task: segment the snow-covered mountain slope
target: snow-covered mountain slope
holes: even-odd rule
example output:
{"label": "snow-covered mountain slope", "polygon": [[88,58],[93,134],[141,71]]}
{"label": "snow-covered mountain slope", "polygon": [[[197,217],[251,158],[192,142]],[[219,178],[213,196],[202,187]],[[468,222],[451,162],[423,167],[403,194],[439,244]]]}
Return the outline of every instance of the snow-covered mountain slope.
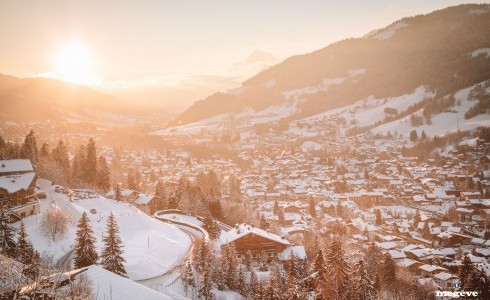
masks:
{"label": "snow-covered mountain slope", "polygon": [[[212,125],[212,129],[227,128],[226,123],[232,122],[239,129],[261,124],[285,128],[284,122],[303,120],[330,110],[342,109],[351,105],[358,107],[361,101],[370,102],[401,97],[410,104],[411,98],[406,96],[422,92],[419,87],[424,87],[425,96],[440,98],[490,78],[490,61],[487,49],[490,44],[490,5],[462,5],[439,10],[426,15],[405,18],[361,38],[347,39],[311,53],[292,57],[262,72],[242,83],[241,87],[225,92],[219,92],[196,102],[170,124],[178,133]],[[385,117],[384,113],[362,111],[358,109],[351,117],[357,117],[359,124],[369,126]]]}
{"label": "snow-covered mountain slope", "polygon": [[[459,90],[454,95],[456,102],[454,106],[443,112],[431,117],[431,124],[425,124],[418,126],[413,126],[410,119],[412,115],[407,116],[399,120],[384,124],[371,130],[374,133],[387,134],[388,132],[395,133],[403,137],[408,138],[411,131],[416,130],[419,136],[424,131],[428,137],[439,136],[459,130],[464,131],[473,130],[479,127],[490,127],[490,114],[480,114],[468,119],[465,118],[465,113],[472,107],[476,105],[476,101],[470,97],[470,93],[477,85],[485,85],[483,83]],[[421,108],[413,114],[423,119],[423,112]],[[490,86],[485,87],[487,93],[490,94]]]}
{"label": "snow-covered mountain slope", "polygon": [[[103,246],[102,237],[106,230],[106,224],[109,215],[112,211],[120,228],[120,235],[124,245],[124,257],[126,261],[126,268],[129,278],[133,280],[141,280],[157,276],[164,273],[175,266],[189,251],[191,244],[190,238],[175,226],[163,223],[148,216],[133,206],[99,196],[93,199],[84,199],[72,202],[66,195],[54,192],[50,182],[41,179],[37,181],[41,189],[47,193],[47,199],[41,200],[41,214],[29,217],[24,220],[29,237],[33,244],[35,249],[42,253],[51,254],[55,260],[59,260],[72,250],[75,244],[76,225],[83,212],[87,213],[97,239],[97,247],[100,253]],[[66,235],[53,241],[51,237],[44,234],[40,225],[47,210],[52,206],[56,207],[68,214],[70,218],[70,226]]]}

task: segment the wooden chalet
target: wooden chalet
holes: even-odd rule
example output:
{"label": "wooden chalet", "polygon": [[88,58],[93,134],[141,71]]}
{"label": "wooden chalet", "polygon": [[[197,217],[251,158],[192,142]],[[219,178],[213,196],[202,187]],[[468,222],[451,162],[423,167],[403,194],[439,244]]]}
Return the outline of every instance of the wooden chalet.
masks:
{"label": "wooden chalet", "polygon": [[0,206],[6,213],[10,221],[17,221],[29,215],[32,215],[40,211],[40,207],[38,199],[35,196],[35,190],[37,175],[34,171],[31,162],[25,159],[17,159],[13,160],[0,160]]}
{"label": "wooden chalet", "polygon": [[250,251],[252,255],[252,259],[258,259],[262,253],[266,253],[267,257],[270,258],[277,256],[292,245],[288,241],[276,235],[247,224],[240,224],[233,228],[229,231],[222,234],[220,238],[222,241],[222,246],[232,243],[236,249],[239,258],[243,258],[246,253]]}

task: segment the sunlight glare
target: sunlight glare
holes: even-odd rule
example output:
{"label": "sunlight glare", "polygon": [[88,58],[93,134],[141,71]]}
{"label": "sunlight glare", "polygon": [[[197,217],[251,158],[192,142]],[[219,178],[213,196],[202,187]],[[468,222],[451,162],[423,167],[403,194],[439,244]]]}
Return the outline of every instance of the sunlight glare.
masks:
{"label": "sunlight glare", "polygon": [[72,40],[71,42],[60,47],[55,57],[57,68],[56,77],[62,80],[84,85],[93,85],[101,83],[101,79],[93,74],[95,66],[95,62],[91,50],[86,46],[76,40]]}

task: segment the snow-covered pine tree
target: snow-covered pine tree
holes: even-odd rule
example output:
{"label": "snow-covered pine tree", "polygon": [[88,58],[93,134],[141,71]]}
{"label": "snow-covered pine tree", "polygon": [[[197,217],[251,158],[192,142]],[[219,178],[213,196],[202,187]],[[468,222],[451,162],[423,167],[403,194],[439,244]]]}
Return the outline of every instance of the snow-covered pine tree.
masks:
{"label": "snow-covered pine tree", "polygon": [[23,270],[23,274],[32,279],[37,278],[39,274],[40,270],[40,266],[39,262],[40,260],[40,256],[38,252],[34,250],[32,244],[28,238],[24,223],[22,221],[19,231],[19,236],[17,241],[16,254],[16,259],[25,265],[25,269]]}
{"label": "snow-covered pine tree", "polygon": [[95,243],[96,239],[93,235],[94,233],[91,227],[90,222],[87,216],[86,212],[84,212],[81,217],[77,226],[76,238],[75,255],[75,267],[80,268],[92,265],[97,263],[98,259],[98,255],[95,249]]}
{"label": "snow-covered pine tree", "polygon": [[27,265],[32,263],[34,256],[34,252],[32,244],[29,240],[28,237],[25,227],[24,223],[22,221],[21,223],[18,236],[16,251],[16,257],[18,261],[22,263]]}
{"label": "snow-covered pine tree", "polygon": [[247,287],[245,283],[245,277],[244,272],[242,268],[239,268],[239,270],[237,278],[237,290],[241,295],[246,296],[247,294]]}
{"label": "snow-covered pine tree", "polygon": [[458,272],[458,276],[460,280],[461,285],[461,289],[464,290],[466,289],[466,284],[470,275],[474,268],[468,255],[469,254],[465,254],[462,260],[462,263],[459,268]]}
{"label": "snow-covered pine tree", "polygon": [[370,243],[370,244],[364,256],[365,266],[367,270],[368,274],[372,274],[370,275],[375,278],[378,273],[382,260],[383,259],[382,254],[378,247],[373,243]]}
{"label": "snow-covered pine tree", "polygon": [[123,252],[122,247],[122,242],[119,236],[119,229],[112,211],[108,219],[106,233],[103,239],[104,243],[104,247],[101,256],[101,264],[103,268],[114,273],[127,278],[127,274],[124,266],[125,260],[122,255]]}
{"label": "snow-covered pine tree", "polygon": [[250,279],[248,287],[248,296],[252,298],[255,294],[255,292],[258,286],[258,280],[256,274],[254,270],[251,270]]}
{"label": "snow-covered pine tree", "polygon": [[257,284],[257,286],[254,291],[253,296],[253,300],[268,300],[266,297],[265,284],[261,281],[260,280]]}
{"label": "snow-covered pine tree", "polygon": [[324,259],[323,252],[320,248],[317,253],[317,255],[312,265],[312,271],[313,275],[312,276],[314,279],[313,283],[315,289],[321,285],[321,283],[325,281],[325,277],[327,273]]}
{"label": "snow-covered pine tree", "polygon": [[208,264],[207,261],[204,265],[204,269],[202,275],[201,280],[199,284],[198,293],[199,297],[202,297],[199,299],[209,300],[213,300],[214,298],[214,293],[212,292],[212,288],[213,286],[211,278],[210,269]]}
{"label": "snow-covered pine tree", "polygon": [[396,281],[396,265],[394,261],[391,256],[387,252],[384,256],[383,264],[382,279],[383,284],[390,287],[394,285]]}
{"label": "snow-covered pine tree", "polygon": [[377,296],[377,292],[373,284],[368,275],[366,270],[364,261],[361,259],[355,264],[352,277],[353,279],[353,299],[358,300],[374,300]]}
{"label": "snow-covered pine tree", "polygon": [[218,225],[216,221],[214,220],[210,214],[208,214],[203,221],[203,229],[204,229],[208,232],[209,236],[212,240],[215,240],[219,235],[220,230]]}
{"label": "snow-covered pine tree", "polygon": [[223,270],[223,266],[221,263],[217,263],[213,265],[212,272],[212,280],[218,290],[225,290],[226,288],[226,282],[225,273]]}
{"label": "snow-covered pine tree", "polygon": [[341,241],[335,238],[330,244],[325,258],[326,262],[327,272],[326,279],[317,291],[318,292],[323,295],[329,295],[330,298],[337,299],[349,299],[350,283],[349,277],[351,272],[350,266],[345,259],[345,255]]}
{"label": "snow-covered pine tree", "polygon": [[237,289],[237,284],[238,274],[237,270],[238,264],[238,256],[235,247],[233,243],[230,243],[226,246],[227,250],[225,254],[225,275],[226,285],[231,289]]}
{"label": "snow-covered pine tree", "polygon": [[2,208],[0,208],[0,247],[5,255],[12,257],[15,255],[16,246],[15,237],[15,233],[13,227],[8,224],[8,220],[7,216]]}
{"label": "snow-covered pine tree", "polygon": [[181,272],[181,279],[185,288],[186,292],[186,296],[187,296],[187,292],[189,287],[193,287],[195,286],[195,282],[193,269],[191,264],[189,260],[188,260],[186,264],[182,267]]}
{"label": "snow-covered pine tree", "polygon": [[198,246],[198,249],[195,256],[193,260],[194,266],[198,274],[202,276],[205,269],[206,263],[208,259],[209,255],[209,248],[206,242],[203,241],[202,240]]}
{"label": "snow-covered pine tree", "polygon": [[281,277],[279,271],[277,267],[275,267],[270,273],[269,280],[267,286],[265,287],[266,299],[275,300],[281,300],[283,294]]}

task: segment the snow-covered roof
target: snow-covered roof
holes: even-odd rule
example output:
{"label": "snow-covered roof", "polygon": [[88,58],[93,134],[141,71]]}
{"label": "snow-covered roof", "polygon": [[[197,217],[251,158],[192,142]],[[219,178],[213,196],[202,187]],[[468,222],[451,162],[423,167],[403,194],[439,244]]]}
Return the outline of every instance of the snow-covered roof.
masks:
{"label": "snow-covered roof", "polygon": [[32,172],[33,170],[32,164],[31,164],[30,160],[26,159],[14,159],[12,160],[0,160],[0,176],[4,173],[21,172]]}
{"label": "snow-covered roof", "polygon": [[36,175],[33,171],[29,173],[22,174],[16,175],[11,175],[1,176],[0,179],[0,189],[5,189],[9,193],[14,193],[22,189],[27,190],[29,186],[32,182],[34,179]]}
{"label": "snow-covered roof", "polygon": [[442,272],[435,274],[433,277],[440,280],[447,280],[453,278],[455,278],[455,276],[447,272]]}
{"label": "snow-covered roof", "polygon": [[290,245],[289,241],[286,240],[277,235],[263,230],[252,226],[247,224],[241,224],[236,226],[227,232],[223,232],[220,236],[220,241],[221,239],[222,244],[227,244],[243,237],[249,234],[253,234],[285,245]]}
{"label": "snow-covered roof", "polygon": [[93,265],[86,267],[86,271],[82,272],[87,277],[91,284],[92,292],[94,297],[97,296],[96,300],[114,299],[137,300],[141,299],[150,300],[161,300],[172,299],[172,298],[133,281],[106,270],[99,266]]}
{"label": "snow-covered roof", "polygon": [[145,205],[149,203],[154,197],[154,196],[149,195],[142,193],[141,192],[135,200],[134,203],[137,205]]}

